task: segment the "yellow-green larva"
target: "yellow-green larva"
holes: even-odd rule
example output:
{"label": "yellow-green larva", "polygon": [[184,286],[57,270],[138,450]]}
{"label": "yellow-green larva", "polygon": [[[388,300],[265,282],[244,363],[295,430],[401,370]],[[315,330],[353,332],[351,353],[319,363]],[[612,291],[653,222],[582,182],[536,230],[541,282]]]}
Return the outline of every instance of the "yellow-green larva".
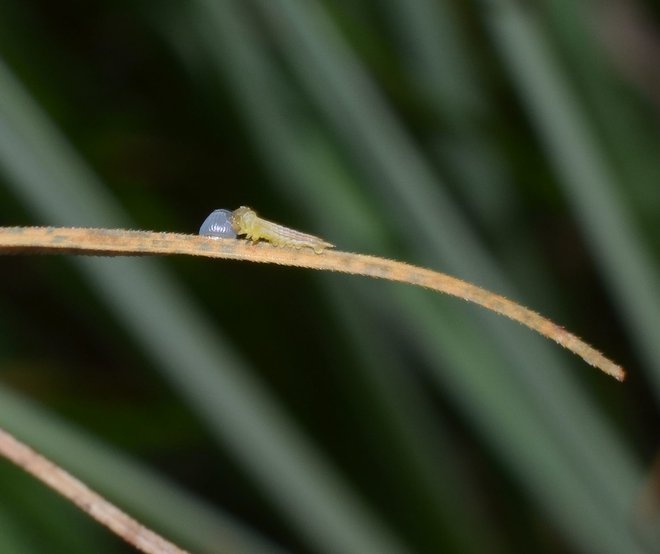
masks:
{"label": "yellow-green larva", "polygon": [[245,235],[249,239],[255,242],[262,239],[276,246],[286,247],[299,249],[304,248],[309,248],[320,254],[325,248],[331,248],[335,246],[318,237],[297,231],[258,217],[255,211],[250,208],[243,206],[230,213],[229,220],[234,231],[239,235]]}

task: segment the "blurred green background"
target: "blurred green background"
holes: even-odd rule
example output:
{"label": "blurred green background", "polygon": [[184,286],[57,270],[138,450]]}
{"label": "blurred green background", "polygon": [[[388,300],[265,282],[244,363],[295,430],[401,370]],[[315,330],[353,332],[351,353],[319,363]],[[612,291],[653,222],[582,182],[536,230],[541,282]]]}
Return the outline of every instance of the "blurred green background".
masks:
{"label": "blurred green background", "polygon": [[[660,133],[660,11],[652,0],[470,0],[206,0],[147,2],[0,0],[0,224],[121,227],[195,233],[210,210],[249,205],[265,217],[326,238],[342,249],[387,256],[447,272],[518,300],[571,329],[629,370],[622,385],[518,325],[458,301],[400,285],[278,267],[201,259],[9,257],[0,260],[0,423],[147,524],[195,553],[243,553],[646,553],[659,551],[660,465],[656,464],[660,389]],[[8,463],[0,464],[0,553],[118,553],[132,550]]]}

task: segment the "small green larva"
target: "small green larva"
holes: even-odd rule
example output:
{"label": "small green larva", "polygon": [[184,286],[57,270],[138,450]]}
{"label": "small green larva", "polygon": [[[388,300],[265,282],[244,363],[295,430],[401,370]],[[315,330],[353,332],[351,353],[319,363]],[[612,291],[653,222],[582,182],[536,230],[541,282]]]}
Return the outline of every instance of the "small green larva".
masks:
{"label": "small green larva", "polygon": [[258,217],[255,211],[250,208],[243,206],[230,213],[229,220],[236,234],[243,235],[254,242],[262,239],[276,246],[300,249],[305,247],[313,249],[315,253],[320,254],[325,248],[331,248],[335,246],[318,237],[297,231]]}

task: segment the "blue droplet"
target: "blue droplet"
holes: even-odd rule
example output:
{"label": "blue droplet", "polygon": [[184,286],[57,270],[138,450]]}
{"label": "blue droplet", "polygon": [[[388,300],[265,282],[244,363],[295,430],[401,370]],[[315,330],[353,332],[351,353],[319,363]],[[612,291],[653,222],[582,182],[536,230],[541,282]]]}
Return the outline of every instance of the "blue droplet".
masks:
{"label": "blue droplet", "polygon": [[230,216],[232,212],[225,209],[216,209],[203,222],[199,230],[199,235],[221,238],[236,238],[237,234],[233,229],[229,220]]}

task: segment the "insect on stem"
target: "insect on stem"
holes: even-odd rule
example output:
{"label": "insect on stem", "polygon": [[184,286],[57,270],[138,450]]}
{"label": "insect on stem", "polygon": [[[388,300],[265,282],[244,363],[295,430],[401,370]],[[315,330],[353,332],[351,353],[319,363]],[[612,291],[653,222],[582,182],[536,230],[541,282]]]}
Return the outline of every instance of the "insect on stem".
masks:
{"label": "insect on stem", "polygon": [[277,246],[299,249],[304,248],[310,248],[318,255],[328,248],[335,248],[333,245],[316,236],[304,233],[261,218],[249,207],[241,206],[229,215],[229,220],[234,231],[239,235],[245,235],[246,239],[254,241],[263,240]]}

